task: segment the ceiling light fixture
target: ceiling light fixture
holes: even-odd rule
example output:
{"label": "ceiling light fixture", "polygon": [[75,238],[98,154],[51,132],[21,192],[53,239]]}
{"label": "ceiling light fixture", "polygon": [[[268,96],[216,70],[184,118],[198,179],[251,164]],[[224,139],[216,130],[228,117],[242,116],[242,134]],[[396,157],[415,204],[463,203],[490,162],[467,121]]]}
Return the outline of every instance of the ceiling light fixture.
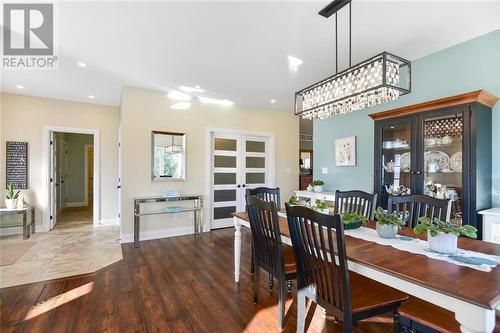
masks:
{"label": "ceiling light fixture", "polygon": [[[387,52],[383,52],[356,65],[351,66],[351,0],[335,0],[318,13],[327,18],[335,14],[335,59],[336,74],[318,82],[295,93],[295,114],[307,119],[322,119],[339,115],[395,100],[401,96],[411,92],[411,62]],[[338,73],[337,12],[349,3],[349,68]]]}
{"label": "ceiling light fixture", "polygon": [[[175,144],[174,141],[174,135],[171,135],[172,141],[171,145],[169,145],[165,146],[165,152],[171,154],[176,154],[183,153],[184,151],[184,147],[181,145]],[[182,102],[185,103],[187,102]],[[191,103],[186,103],[189,104]],[[177,104],[179,104],[178,102]]]}
{"label": "ceiling light fixture", "polygon": [[198,85],[194,86],[196,87],[182,86],[180,86],[179,89],[187,93],[203,93],[206,91],[203,89]]}
{"label": "ceiling light fixture", "polygon": [[234,104],[232,101],[225,99],[219,99],[204,97],[199,97],[199,101],[206,104],[213,104],[226,106],[230,106]]}
{"label": "ceiling light fixture", "polygon": [[276,100],[275,99],[271,99],[270,102],[271,104],[275,104],[276,102]]}
{"label": "ceiling light fixture", "polygon": [[87,64],[83,62],[78,62],[77,64],[78,66],[83,68],[87,67]]}
{"label": "ceiling light fixture", "polygon": [[287,56],[288,60],[288,63],[289,69],[293,71],[297,71],[299,67],[299,66],[303,64],[303,60],[300,59],[296,57],[289,55]]}
{"label": "ceiling light fixture", "polygon": [[182,101],[187,101],[191,100],[192,97],[189,95],[179,91],[175,90],[174,90],[170,92],[169,91],[168,98],[170,99]]}
{"label": "ceiling light fixture", "polygon": [[95,96],[93,95],[88,95],[88,98],[91,99],[95,99]]}
{"label": "ceiling light fixture", "polygon": [[20,90],[24,89],[24,86],[17,84],[15,87],[18,89],[22,89]]}
{"label": "ceiling light fixture", "polygon": [[171,106],[172,109],[181,110],[189,109],[191,107],[191,103],[189,102],[179,102],[172,105]]}

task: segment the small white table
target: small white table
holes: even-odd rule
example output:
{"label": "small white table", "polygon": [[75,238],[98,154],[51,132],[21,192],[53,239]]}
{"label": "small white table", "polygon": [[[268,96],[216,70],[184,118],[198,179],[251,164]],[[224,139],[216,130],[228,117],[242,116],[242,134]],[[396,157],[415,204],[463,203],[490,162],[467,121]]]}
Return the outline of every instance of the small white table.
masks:
{"label": "small white table", "polygon": [[335,193],[333,192],[316,192],[304,190],[300,190],[302,191],[295,191],[295,195],[300,201],[300,198],[304,198],[313,201],[317,199],[334,203],[335,201]]}
{"label": "small white table", "polygon": [[500,244],[500,208],[491,208],[477,212],[483,216],[483,220],[482,224],[483,230],[483,241],[486,241],[495,243]]}

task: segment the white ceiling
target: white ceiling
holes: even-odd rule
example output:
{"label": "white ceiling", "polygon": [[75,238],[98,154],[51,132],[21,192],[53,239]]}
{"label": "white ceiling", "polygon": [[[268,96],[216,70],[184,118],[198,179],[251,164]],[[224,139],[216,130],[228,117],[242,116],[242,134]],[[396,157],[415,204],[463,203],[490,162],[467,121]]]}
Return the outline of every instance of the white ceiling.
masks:
{"label": "white ceiling", "polygon": [[[125,85],[168,91],[182,85],[198,85],[212,92],[214,97],[232,100],[236,105],[281,110],[291,110],[295,91],[334,73],[333,20],[323,18],[316,13],[330,1],[308,2],[287,1],[237,2],[107,2],[60,2],[59,12],[60,69],[56,71],[2,71],[2,90],[8,92],[119,106],[121,96],[121,88]],[[368,1],[354,0],[352,5],[353,27],[353,64],[385,50],[412,60],[495,30],[500,29],[500,1]],[[340,51],[339,59],[341,69],[346,66],[347,16],[345,11],[339,17]],[[287,64],[287,54],[304,60],[297,72],[290,71]],[[88,67],[84,69],[77,66],[78,60],[87,63]],[[15,89],[17,84],[24,85],[24,90]],[[87,95],[95,95],[95,100],[89,100]],[[277,99],[275,104],[270,104],[270,99]]]}

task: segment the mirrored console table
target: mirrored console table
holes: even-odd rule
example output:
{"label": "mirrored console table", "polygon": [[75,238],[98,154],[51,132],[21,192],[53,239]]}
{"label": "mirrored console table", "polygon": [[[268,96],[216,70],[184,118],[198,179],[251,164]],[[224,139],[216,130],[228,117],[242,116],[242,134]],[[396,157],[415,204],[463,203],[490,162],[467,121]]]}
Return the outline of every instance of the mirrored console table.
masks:
{"label": "mirrored console table", "polygon": [[[181,195],[177,196],[171,196],[167,197],[161,196],[140,196],[134,198],[134,243],[135,247],[139,247],[140,220],[141,216],[156,215],[192,212],[194,213],[194,234],[197,235],[202,231],[202,221],[201,214],[203,206],[203,199],[202,195]],[[154,203],[161,203],[178,202],[181,201],[193,201],[193,206],[174,207],[168,206],[163,210],[147,211],[141,212],[141,204]]]}
{"label": "mirrored console table", "polygon": [[3,216],[7,217],[13,215],[22,215],[23,217],[22,223],[23,233],[23,239],[27,239],[30,238],[32,233],[35,233],[35,207],[28,207],[21,209],[12,209],[0,208],[0,227],[20,227],[19,223],[15,222],[11,222],[11,220],[7,218],[5,222]]}

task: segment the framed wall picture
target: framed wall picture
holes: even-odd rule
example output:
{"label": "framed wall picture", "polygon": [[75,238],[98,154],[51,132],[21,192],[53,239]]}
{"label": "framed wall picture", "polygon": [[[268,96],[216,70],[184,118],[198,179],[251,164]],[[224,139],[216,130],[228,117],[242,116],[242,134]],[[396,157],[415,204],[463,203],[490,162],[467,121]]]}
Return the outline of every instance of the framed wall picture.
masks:
{"label": "framed wall picture", "polygon": [[341,138],[335,140],[335,148],[336,166],[356,166],[356,136]]}

